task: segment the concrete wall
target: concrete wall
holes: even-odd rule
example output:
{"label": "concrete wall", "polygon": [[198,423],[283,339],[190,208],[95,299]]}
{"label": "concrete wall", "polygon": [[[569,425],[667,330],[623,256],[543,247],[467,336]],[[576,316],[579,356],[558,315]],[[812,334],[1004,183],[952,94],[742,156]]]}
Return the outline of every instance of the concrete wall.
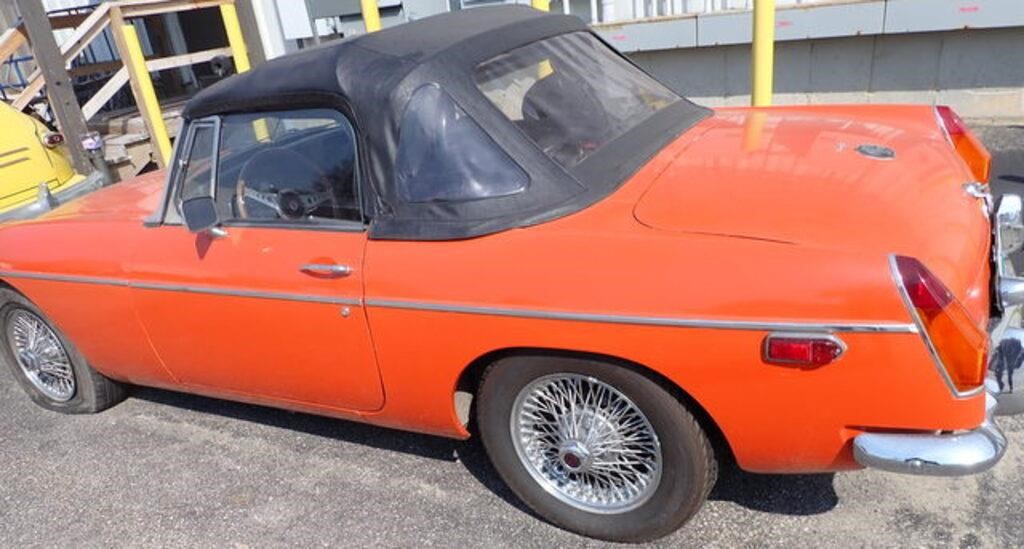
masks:
{"label": "concrete wall", "polygon": [[[857,103],[922,103],[951,105],[965,117],[986,118],[1024,118],[1024,28],[1004,28],[850,37],[777,43],[775,77],[776,104],[791,104],[850,102]],[[708,106],[747,105],[750,100],[750,46],[746,44],[630,53],[632,58],[680,93]]]}

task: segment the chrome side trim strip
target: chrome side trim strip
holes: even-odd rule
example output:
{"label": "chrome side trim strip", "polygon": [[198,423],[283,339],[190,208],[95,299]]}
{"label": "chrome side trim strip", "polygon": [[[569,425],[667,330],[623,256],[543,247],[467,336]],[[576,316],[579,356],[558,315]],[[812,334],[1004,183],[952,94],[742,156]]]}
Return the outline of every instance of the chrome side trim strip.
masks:
{"label": "chrome side trim strip", "polygon": [[661,317],[537,310],[435,303],[382,299],[366,299],[365,304],[369,307],[375,307],[497,316],[606,323],[693,328],[764,331],[807,332],[854,332],[877,333],[917,333],[916,325],[903,323],[870,323],[836,322],[819,323],[740,321]]}
{"label": "chrome side trim strip", "polygon": [[366,299],[274,292],[255,291],[251,290],[129,281],[123,279],[38,273],[0,271],[0,277],[44,280],[64,282],[116,286],[147,290],[176,292],[304,302],[389,308],[454,313],[619,324],[731,330],[801,332],[890,333],[919,333],[918,327],[914,324],[900,323],[823,322],[819,323],[724,320],[572,312],[493,307],[382,299]]}
{"label": "chrome side trim strip", "polygon": [[301,294],[218,288],[197,286],[176,285],[157,283],[143,283],[129,282],[128,286],[135,289],[189,293],[209,295],[215,295],[300,302],[334,304],[359,306],[363,302],[358,298],[333,297],[305,294]]}
{"label": "chrome side trim strip", "polygon": [[321,296],[317,295],[279,292],[272,292],[238,289],[142,282],[136,282],[120,279],[53,274],[31,273],[0,271],[0,277],[29,279],[125,287],[144,290],[163,291],[211,295],[316,303],[358,306],[362,306],[362,300],[357,298]]}
{"label": "chrome side trim strip", "polygon": [[129,287],[129,282],[124,280],[108,278],[68,275],[41,273],[20,272],[0,271],[0,277],[11,278],[16,278],[64,282],[118,286]]}

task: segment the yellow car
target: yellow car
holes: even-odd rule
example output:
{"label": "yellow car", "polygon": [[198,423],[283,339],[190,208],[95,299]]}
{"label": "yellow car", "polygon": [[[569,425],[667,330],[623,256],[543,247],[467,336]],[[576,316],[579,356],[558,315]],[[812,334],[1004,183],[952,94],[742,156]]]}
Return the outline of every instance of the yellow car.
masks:
{"label": "yellow car", "polygon": [[49,129],[41,122],[16,110],[5,103],[0,102],[0,222],[4,221],[34,217],[56,205],[98,189],[104,182],[98,171],[88,176],[76,173],[70,162],[62,135]]}

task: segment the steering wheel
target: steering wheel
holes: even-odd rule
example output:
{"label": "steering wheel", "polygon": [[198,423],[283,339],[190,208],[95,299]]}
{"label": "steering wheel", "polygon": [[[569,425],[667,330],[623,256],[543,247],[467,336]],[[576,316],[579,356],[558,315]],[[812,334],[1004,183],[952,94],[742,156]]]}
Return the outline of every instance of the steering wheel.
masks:
{"label": "steering wheel", "polygon": [[250,218],[247,201],[257,203],[273,210],[280,218],[294,220],[302,219],[308,216],[325,204],[333,201],[333,197],[329,191],[312,192],[314,191],[282,190],[260,191],[248,187],[244,179],[239,178],[236,187],[235,199],[237,214],[240,219],[246,219]]}
{"label": "steering wheel", "polygon": [[[319,169],[298,153],[282,149],[271,149],[255,154],[243,167],[236,183],[234,200],[237,217],[241,219],[253,218],[249,205],[254,203],[270,209],[281,219],[298,220],[307,217],[325,204],[334,202],[331,186],[321,174]],[[306,189],[294,187],[296,182],[305,182]]]}

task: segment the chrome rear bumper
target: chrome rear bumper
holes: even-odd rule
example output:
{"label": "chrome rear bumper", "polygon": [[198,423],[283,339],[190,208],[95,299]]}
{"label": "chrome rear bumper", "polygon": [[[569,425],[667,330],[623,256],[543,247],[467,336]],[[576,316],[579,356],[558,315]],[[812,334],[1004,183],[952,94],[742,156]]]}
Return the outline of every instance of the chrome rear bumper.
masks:
{"label": "chrome rear bumper", "polygon": [[1011,259],[1024,247],[1024,202],[1019,195],[1003,194],[993,219],[993,272],[994,286],[993,299],[998,300],[997,305],[1003,316],[990,325],[991,348],[989,391],[995,394],[997,401],[995,415],[1011,415],[1024,413],[1024,331],[1022,327],[1022,309],[1024,305],[1024,278],[1018,277]]}
{"label": "chrome rear bumper", "polygon": [[853,447],[855,460],[862,466],[898,473],[934,476],[960,476],[980,473],[991,468],[1001,460],[1007,447],[1006,437],[995,423],[994,418],[997,401],[990,392],[987,396],[987,416],[981,426],[970,431],[948,434],[917,433],[911,434],[889,433],[865,433],[854,438]]}
{"label": "chrome rear bumper", "polygon": [[1007,439],[996,423],[996,417],[1024,413],[1024,367],[1020,366],[1024,358],[1024,329],[1006,326],[1011,322],[1020,327],[1020,305],[1009,308],[992,332],[992,349],[1004,349],[1003,353],[996,352],[990,365],[990,374],[986,382],[986,418],[980,426],[970,431],[951,433],[867,433],[856,436],[853,442],[854,459],[862,466],[898,473],[935,476],[958,476],[974,474],[988,470],[1000,461],[1007,447]]}
{"label": "chrome rear bumper", "polygon": [[23,220],[35,218],[60,205],[100,189],[105,183],[104,175],[98,171],[94,171],[83,180],[66,189],[62,189],[55,194],[51,194],[45,184],[40,184],[38,196],[35,201],[15,209],[0,214],[0,222]]}
{"label": "chrome rear bumper", "polygon": [[1024,305],[1024,279],[1017,276],[1009,257],[1024,248],[1024,203],[1019,196],[1006,194],[1001,201],[993,221],[993,298],[1002,314],[990,327],[991,357],[986,385],[986,419],[980,426],[970,431],[951,433],[867,433],[856,436],[853,442],[854,459],[863,466],[899,473],[936,476],[958,476],[978,473],[988,470],[998,463],[1006,451],[1007,439],[996,423],[995,417],[1024,413],[1024,333],[1021,310]]}

